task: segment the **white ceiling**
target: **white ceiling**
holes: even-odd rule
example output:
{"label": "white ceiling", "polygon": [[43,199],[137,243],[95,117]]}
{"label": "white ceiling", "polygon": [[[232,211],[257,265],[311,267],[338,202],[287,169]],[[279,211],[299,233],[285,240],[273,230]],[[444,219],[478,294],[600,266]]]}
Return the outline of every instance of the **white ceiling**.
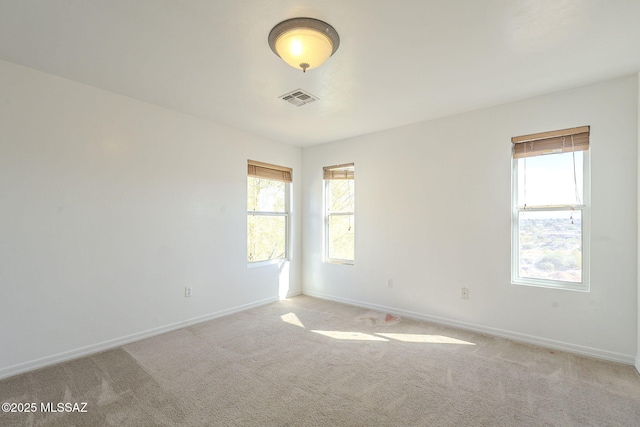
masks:
{"label": "white ceiling", "polygon": [[[5,60],[192,115],[219,122],[279,141],[301,146],[308,146],[623,76],[640,71],[640,0],[217,0],[0,0],[0,60]],[[323,66],[305,74],[290,67],[273,54],[267,43],[268,32],[280,21],[297,16],[318,18],[331,24],[341,36],[340,48]],[[321,100],[298,108],[277,98],[300,87]]]}

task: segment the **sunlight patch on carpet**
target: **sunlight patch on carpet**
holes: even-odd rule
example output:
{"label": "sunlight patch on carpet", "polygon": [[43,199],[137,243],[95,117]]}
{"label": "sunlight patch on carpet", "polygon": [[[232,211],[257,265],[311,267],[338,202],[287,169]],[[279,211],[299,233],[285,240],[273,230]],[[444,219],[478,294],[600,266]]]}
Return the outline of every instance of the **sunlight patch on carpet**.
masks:
{"label": "sunlight patch on carpet", "polygon": [[473,343],[445,336],[439,335],[413,334],[385,333],[378,333],[375,335],[379,335],[389,339],[396,340],[404,342],[417,343],[449,344],[472,345],[476,345]]}
{"label": "sunlight patch on carpet", "polygon": [[377,336],[360,332],[338,331],[314,330],[312,332],[335,339],[340,340],[370,341],[381,341],[388,342],[388,340],[384,338]]}
{"label": "sunlight patch on carpet", "polygon": [[292,325],[297,326],[303,328],[305,328],[304,324],[302,323],[295,313],[291,312],[281,316],[281,320]]}

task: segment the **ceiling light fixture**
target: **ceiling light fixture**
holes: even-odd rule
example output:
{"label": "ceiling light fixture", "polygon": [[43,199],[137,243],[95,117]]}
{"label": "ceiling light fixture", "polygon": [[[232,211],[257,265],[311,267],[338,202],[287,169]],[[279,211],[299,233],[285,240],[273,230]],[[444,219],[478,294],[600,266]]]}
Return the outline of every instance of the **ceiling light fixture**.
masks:
{"label": "ceiling light fixture", "polygon": [[337,51],[340,43],[339,35],[332,26],[322,21],[311,18],[293,18],[277,24],[271,31],[268,38],[269,45],[274,53],[282,59],[289,65],[295,68],[299,68],[306,72],[306,70],[318,67]]}

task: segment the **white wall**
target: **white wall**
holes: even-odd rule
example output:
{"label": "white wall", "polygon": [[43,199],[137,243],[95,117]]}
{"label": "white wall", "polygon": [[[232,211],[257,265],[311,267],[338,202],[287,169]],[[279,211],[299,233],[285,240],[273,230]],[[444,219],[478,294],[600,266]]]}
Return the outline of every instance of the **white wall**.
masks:
{"label": "white wall", "polygon": [[[303,293],[446,323],[632,364],[637,352],[637,255],[638,76],[632,76],[599,84],[309,148],[303,151],[303,237]],[[591,227],[591,291],[587,293],[510,284],[511,136],[585,125],[591,125],[592,216]],[[355,162],[356,184],[356,266],[335,265],[322,263],[322,166]],[[460,299],[461,287],[470,288],[470,300]],[[388,277],[394,280],[393,288],[386,287]]]}
{"label": "white wall", "polygon": [[[0,66],[0,377],[170,329],[186,323],[278,299],[280,278],[278,267],[246,268],[246,163],[248,158],[293,167],[295,180],[301,164],[301,150],[226,127],[4,62]],[[300,185],[293,183],[293,259],[290,266],[289,294],[300,293]],[[193,298],[184,298],[184,286],[193,286]]]}

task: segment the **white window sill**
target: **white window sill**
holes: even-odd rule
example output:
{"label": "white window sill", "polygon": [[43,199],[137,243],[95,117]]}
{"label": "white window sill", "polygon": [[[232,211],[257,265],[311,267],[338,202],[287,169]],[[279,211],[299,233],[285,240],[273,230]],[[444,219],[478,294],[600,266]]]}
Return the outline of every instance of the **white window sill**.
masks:
{"label": "white window sill", "polygon": [[281,258],[283,259],[279,259],[263,261],[249,262],[247,265],[248,268],[252,268],[268,266],[273,265],[280,265],[284,263],[289,262],[289,259],[285,258]]}

